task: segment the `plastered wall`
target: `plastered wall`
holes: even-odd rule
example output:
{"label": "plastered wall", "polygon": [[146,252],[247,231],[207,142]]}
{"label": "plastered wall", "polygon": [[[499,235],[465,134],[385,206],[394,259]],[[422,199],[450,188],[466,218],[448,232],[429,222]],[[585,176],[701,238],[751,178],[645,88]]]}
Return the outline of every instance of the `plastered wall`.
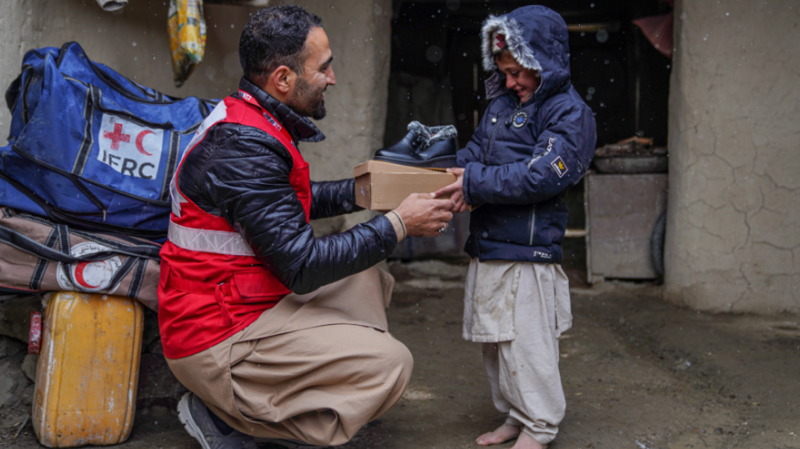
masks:
{"label": "plastered wall", "polygon": [[739,1],[680,0],[676,1],[675,46],[669,108],[670,187],[666,255],[666,296],[671,300],[697,309],[719,312],[775,313],[800,311],[800,49],[800,3],[795,0]]}
{"label": "plastered wall", "polygon": [[[68,41],[77,41],[82,45],[91,59],[104,63],[132,79],[171,95],[219,98],[236,89],[241,73],[237,52],[240,33],[255,8],[206,4],[205,13],[208,29],[206,58],[182,88],[175,88],[172,81],[167,30],[167,2],[163,0],[136,0],[129,3],[123,14],[116,16],[101,10],[95,0],[1,0],[0,5],[0,87],[3,91],[19,73],[22,57],[27,50],[47,46],[59,46]],[[391,7],[391,0],[348,0],[328,1],[307,0],[294,2],[321,16],[332,46],[337,84],[326,92],[327,118],[316,123],[328,138],[320,144],[300,144],[300,150],[311,165],[311,179],[321,180],[351,177],[354,165],[370,157],[373,150],[381,147],[386,117]],[[4,105],[0,110],[0,132],[7,134],[11,116]]]}

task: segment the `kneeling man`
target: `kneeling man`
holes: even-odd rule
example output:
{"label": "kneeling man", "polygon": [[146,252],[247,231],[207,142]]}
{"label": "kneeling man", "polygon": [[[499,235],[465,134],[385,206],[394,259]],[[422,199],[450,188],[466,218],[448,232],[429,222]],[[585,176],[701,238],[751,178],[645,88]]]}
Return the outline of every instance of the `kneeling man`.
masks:
{"label": "kneeling man", "polygon": [[309,182],[309,167],[296,147],[298,141],[317,142],[325,138],[306,116],[321,119],[326,115],[322,91],[335,83],[330,46],[319,17],[292,5],[260,10],[242,32],[239,50],[244,73],[238,92],[222,100],[201,126],[181,162],[172,184],[172,212],[168,239],[162,250],[159,321],[165,357],[178,379],[191,391],[179,402],[179,418],[204,448],[256,448],[253,436],[318,445],[339,445],[349,441],[363,425],[383,414],[396,403],[408,383],[413,363],[408,349],[389,334],[384,310],[389,301],[394,279],[373,266],[384,259],[405,236],[436,236],[452,217],[453,202],[414,194],[393,211],[336,235],[315,239],[309,220],[356,211],[354,181]]}

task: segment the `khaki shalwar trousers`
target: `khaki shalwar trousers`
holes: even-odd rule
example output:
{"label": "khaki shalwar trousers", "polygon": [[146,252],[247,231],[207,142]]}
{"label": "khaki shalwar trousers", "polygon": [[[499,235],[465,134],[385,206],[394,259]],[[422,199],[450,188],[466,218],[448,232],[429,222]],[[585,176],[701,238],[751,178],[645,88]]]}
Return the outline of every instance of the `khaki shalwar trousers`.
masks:
{"label": "khaki shalwar trousers", "polygon": [[559,352],[558,337],[572,326],[568,279],[560,265],[501,261],[480,262],[475,258],[471,263],[467,277],[465,293],[464,338],[482,344],[484,364],[491,389],[494,404],[498,411],[508,414],[506,423],[520,427],[541,444],[547,444],[554,439],[565,413],[566,403],[559,372]]}
{"label": "khaki shalwar trousers", "polygon": [[385,413],[399,400],[409,381],[413,365],[412,357],[407,348],[388,333],[385,312],[390,300],[394,281],[390,275],[377,268],[372,268],[305,295],[288,295],[241,332],[206,350],[184,358],[167,360],[172,371],[187,388],[201,398],[212,411],[235,429],[256,437],[292,439],[323,446],[345,444],[364,425]]}

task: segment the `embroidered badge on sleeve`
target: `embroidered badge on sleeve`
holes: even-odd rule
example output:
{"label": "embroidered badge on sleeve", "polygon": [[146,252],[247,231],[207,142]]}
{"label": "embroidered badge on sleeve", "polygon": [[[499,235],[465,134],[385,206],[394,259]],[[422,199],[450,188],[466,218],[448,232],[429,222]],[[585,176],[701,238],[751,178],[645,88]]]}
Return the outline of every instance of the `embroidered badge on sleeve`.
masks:
{"label": "embroidered badge on sleeve", "polygon": [[559,177],[561,178],[566,174],[568,170],[561,157],[560,156],[551,162],[551,166]]}

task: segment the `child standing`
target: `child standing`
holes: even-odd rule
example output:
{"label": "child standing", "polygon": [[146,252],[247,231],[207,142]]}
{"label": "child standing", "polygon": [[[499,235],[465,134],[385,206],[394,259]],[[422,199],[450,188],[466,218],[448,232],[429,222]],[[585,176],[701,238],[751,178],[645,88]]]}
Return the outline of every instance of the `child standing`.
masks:
{"label": "child standing", "polygon": [[490,16],[482,26],[483,69],[494,73],[486,82],[487,99],[492,101],[467,146],[456,154],[459,167],[448,170],[458,176],[457,182],[436,192],[436,196],[449,193],[459,212],[468,205],[479,206],[471,212],[470,235],[465,248],[472,259],[466,283],[463,338],[483,344],[483,356],[495,406],[509,417],[501,427],[478,438],[478,445],[499,444],[518,437],[514,449],[543,448],[555,438],[566,405],[558,367],[558,336],[572,326],[568,279],[561,267],[563,241],[567,220],[567,207],[562,200],[567,188],[580,180],[592,160],[596,139],[594,115],[570,82],[568,31],[562,16],[543,6],[525,6],[500,17]]}

